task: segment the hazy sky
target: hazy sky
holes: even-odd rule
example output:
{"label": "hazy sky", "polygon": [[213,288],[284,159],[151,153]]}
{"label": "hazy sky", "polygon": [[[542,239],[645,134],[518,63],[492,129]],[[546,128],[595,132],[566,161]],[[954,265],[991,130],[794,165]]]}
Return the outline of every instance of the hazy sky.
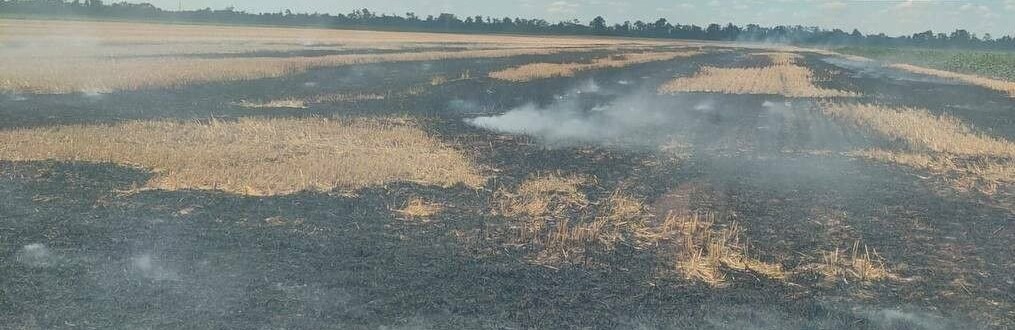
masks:
{"label": "hazy sky", "polygon": [[[841,28],[848,31],[855,27],[866,33],[883,32],[893,35],[906,34],[932,29],[938,32],[963,28],[979,34],[990,33],[996,36],[1006,34],[1015,35],[1015,0],[712,0],[690,1],[656,0],[381,0],[182,0],[183,9],[195,9],[207,7],[218,9],[230,6],[250,12],[277,11],[288,9],[298,12],[346,13],[354,9],[367,8],[379,13],[400,14],[411,11],[423,16],[445,12],[469,16],[480,15],[484,16],[542,18],[552,21],[578,19],[586,23],[597,15],[602,15],[611,23],[633,20],[653,21],[662,16],[673,22],[699,24],[732,22],[738,24],[756,23],[767,26],[785,24]],[[154,5],[168,9],[177,9],[181,0],[150,0]]]}

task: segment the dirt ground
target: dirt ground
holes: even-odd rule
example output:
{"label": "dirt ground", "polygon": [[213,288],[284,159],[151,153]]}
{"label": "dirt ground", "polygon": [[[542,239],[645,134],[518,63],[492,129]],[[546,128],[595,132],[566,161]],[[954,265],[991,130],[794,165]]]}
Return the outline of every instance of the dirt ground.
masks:
{"label": "dirt ground", "polygon": [[[526,63],[582,60],[598,54],[576,53],[487,59],[370,64],[318,70],[286,77],[95,95],[3,95],[0,99],[0,129],[151,119],[224,120],[241,117],[370,116],[403,115],[421,119],[428,131],[469,154],[492,176],[484,189],[442,188],[406,183],[349,191],[253,197],[210,191],[136,191],[152,174],[139,168],[74,162],[0,162],[0,327],[17,329],[54,328],[382,328],[386,329],[449,328],[606,328],[801,329],[824,328],[894,329],[1015,328],[1015,210],[999,202],[1006,189],[991,194],[955,192],[917,170],[852,158],[845,152],[894,143],[824,117],[814,100],[765,95],[657,94],[655,88],[675,76],[691,76],[700,66],[758,67],[757,59],[739,50],[514,84],[487,78],[488,72]],[[512,189],[532,174],[550,172],[595,177],[582,191],[593,200],[621,190],[643,199],[657,218],[671,212],[723,212],[743,227],[754,255],[793,271],[822,261],[822,251],[849,248],[857,241],[874,248],[893,277],[880,281],[824,280],[813,272],[795,271],[782,280],[727,269],[728,286],[716,287],[675,275],[659,251],[622,245],[590,262],[552,266],[530,262],[530,247],[506,244],[512,221],[491,211],[501,188]],[[958,117],[983,133],[1015,140],[1011,98],[974,86],[866,75],[823,62],[822,55],[806,54],[804,64],[826,79],[818,85],[862,93],[862,101],[924,108]],[[502,115],[524,106],[545,111],[572,111],[597,134],[583,133],[556,140],[471,126],[471,118]],[[235,105],[236,100],[309,96],[335,90],[386,94],[417,85],[427,85],[422,94],[333,104],[312,104],[304,109],[248,109]],[[394,210],[414,196],[441,203],[445,210],[428,221],[401,218]],[[648,122],[618,123],[608,109],[647,109]],[[686,155],[676,158],[658,148],[673,137],[688,145]],[[457,77],[468,69],[470,78],[433,86],[427,84],[435,74]]]}

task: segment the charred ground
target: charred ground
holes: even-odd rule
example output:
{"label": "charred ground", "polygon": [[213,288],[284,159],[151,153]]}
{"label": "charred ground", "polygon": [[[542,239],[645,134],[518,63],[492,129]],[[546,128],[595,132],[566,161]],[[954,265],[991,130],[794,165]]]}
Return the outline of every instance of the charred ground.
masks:
{"label": "charred ground", "polygon": [[[898,144],[824,117],[815,100],[766,95],[725,95],[701,93],[658,95],[656,87],[675,76],[690,76],[702,66],[749,67],[765,65],[742,49],[524,83],[489,80],[487,72],[531,62],[588,60],[598,52],[494,59],[370,64],[317,70],[288,77],[107,94],[7,97],[1,102],[4,129],[83,123],[111,123],[141,119],[224,120],[241,117],[374,116],[397,115],[421,119],[427,131],[468,153],[491,176],[485,188],[443,188],[406,183],[357,190],[256,197],[205,191],[137,191],[152,174],[123,166],[69,162],[0,162],[0,293],[0,322],[19,328],[131,328],[145,326],[180,328],[292,327],[297,328],[520,328],[598,327],[793,328],[943,329],[957,327],[1011,327],[1015,321],[1012,210],[995,201],[1000,196],[946,190],[921,171],[848,157],[849,150]],[[779,264],[790,273],[785,279],[770,279],[749,271],[726,269],[728,286],[716,287],[676,275],[662,250],[625,244],[560,264],[532,263],[533,246],[513,242],[514,221],[493,211],[500,191],[513,191],[534,174],[548,173],[591,178],[580,190],[593,202],[577,213],[604,213],[605,199],[619,190],[643,200],[655,220],[671,212],[723,213],[722,224],[739,223],[749,238],[752,257]],[[820,61],[822,55],[807,54],[803,64],[825,79],[820,86],[864,93],[864,100],[923,107],[967,120],[981,131],[1009,138],[1011,101],[998,93],[972,87],[865,77]],[[537,136],[493,132],[466,123],[471,118],[500,115],[528,105],[544,111],[567,108],[580,120],[603,121],[596,116],[626,107],[650,108],[653,122],[633,124],[614,139],[575,138],[556,142]],[[806,266],[822,262],[823,252],[851,247],[856,240],[875,249],[894,278],[881,281],[825,280]],[[307,96],[334,90],[379,93],[385,99],[331,104],[312,104],[304,109],[244,109],[234,101]],[[443,211],[430,219],[406,219],[393,211],[414,197],[443,205]],[[685,144],[678,155],[659,147],[672,138]],[[460,77],[468,70],[470,77],[433,86],[432,76]]]}

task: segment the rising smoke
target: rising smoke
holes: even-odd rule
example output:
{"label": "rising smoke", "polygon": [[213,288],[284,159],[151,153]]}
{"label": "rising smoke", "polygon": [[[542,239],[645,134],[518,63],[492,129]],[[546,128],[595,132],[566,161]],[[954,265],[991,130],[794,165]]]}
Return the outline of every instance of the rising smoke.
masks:
{"label": "rising smoke", "polygon": [[53,266],[57,263],[58,259],[50,250],[46,245],[39,243],[34,243],[23,246],[14,257],[16,261],[22,264],[33,267],[48,267]]}
{"label": "rising smoke", "polygon": [[[531,136],[552,145],[583,143],[649,145],[658,143],[664,139],[678,133],[677,126],[686,119],[680,108],[688,108],[688,104],[675,104],[671,98],[666,102],[661,102],[654,92],[644,91],[636,92],[614,98],[608,102],[600,102],[605,97],[614,97],[615,93],[604,89],[591,80],[579,84],[568,93],[556,97],[557,101],[547,106],[540,106],[529,104],[514,108],[502,114],[465,119],[468,124],[496,132]],[[706,99],[699,108],[705,109],[713,107]]]}

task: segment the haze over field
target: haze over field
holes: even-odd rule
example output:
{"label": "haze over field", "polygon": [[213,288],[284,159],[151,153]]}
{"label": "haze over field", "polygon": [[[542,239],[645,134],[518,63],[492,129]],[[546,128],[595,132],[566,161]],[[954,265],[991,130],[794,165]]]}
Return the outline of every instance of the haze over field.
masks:
{"label": "haze over field", "polygon": [[[219,10],[161,10],[149,4],[46,0],[0,0],[0,329],[761,329],[970,330],[1015,328],[1015,244],[1015,39],[962,30],[1004,21],[1013,1],[964,4],[948,1],[699,1],[571,0],[476,4],[462,0],[328,4],[340,15]],[[917,30],[955,23],[955,32],[889,36],[831,29],[840,24],[861,24],[865,31]],[[614,25],[616,18],[664,16],[673,19]],[[820,12],[825,29],[783,25],[810,20]],[[246,2],[241,10],[277,10],[264,0]],[[610,18],[563,22],[542,20],[609,14]],[[724,20],[764,23],[772,26],[702,24]],[[294,2],[297,11],[314,10],[319,2]],[[951,7],[962,22],[936,18]],[[226,5],[192,0],[185,7]],[[457,16],[489,12],[497,17]]]}
{"label": "haze over field", "polygon": [[1015,34],[1015,25],[1010,24],[1015,18],[1015,0],[949,1],[890,0],[882,1],[842,0],[712,0],[690,1],[642,0],[523,0],[519,2],[455,0],[385,0],[371,1],[369,5],[346,1],[295,0],[282,3],[270,0],[251,0],[239,2],[229,0],[151,0],[154,5],[167,9],[177,9],[182,2],[183,9],[218,8],[233,6],[238,10],[257,12],[276,12],[288,9],[298,12],[346,13],[366,6],[381,13],[398,14],[413,12],[424,15],[447,12],[465,15],[538,17],[553,21],[577,19],[587,21],[598,15],[604,16],[611,22],[643,20],[648,21],[661,17],[677,22],[702,25],[730,22],[740,24],[820,26],[848,30],[857,28],[866,33],[909,34],[924,30],[949,31],[961,28],[981,34],[1006,35]]}

